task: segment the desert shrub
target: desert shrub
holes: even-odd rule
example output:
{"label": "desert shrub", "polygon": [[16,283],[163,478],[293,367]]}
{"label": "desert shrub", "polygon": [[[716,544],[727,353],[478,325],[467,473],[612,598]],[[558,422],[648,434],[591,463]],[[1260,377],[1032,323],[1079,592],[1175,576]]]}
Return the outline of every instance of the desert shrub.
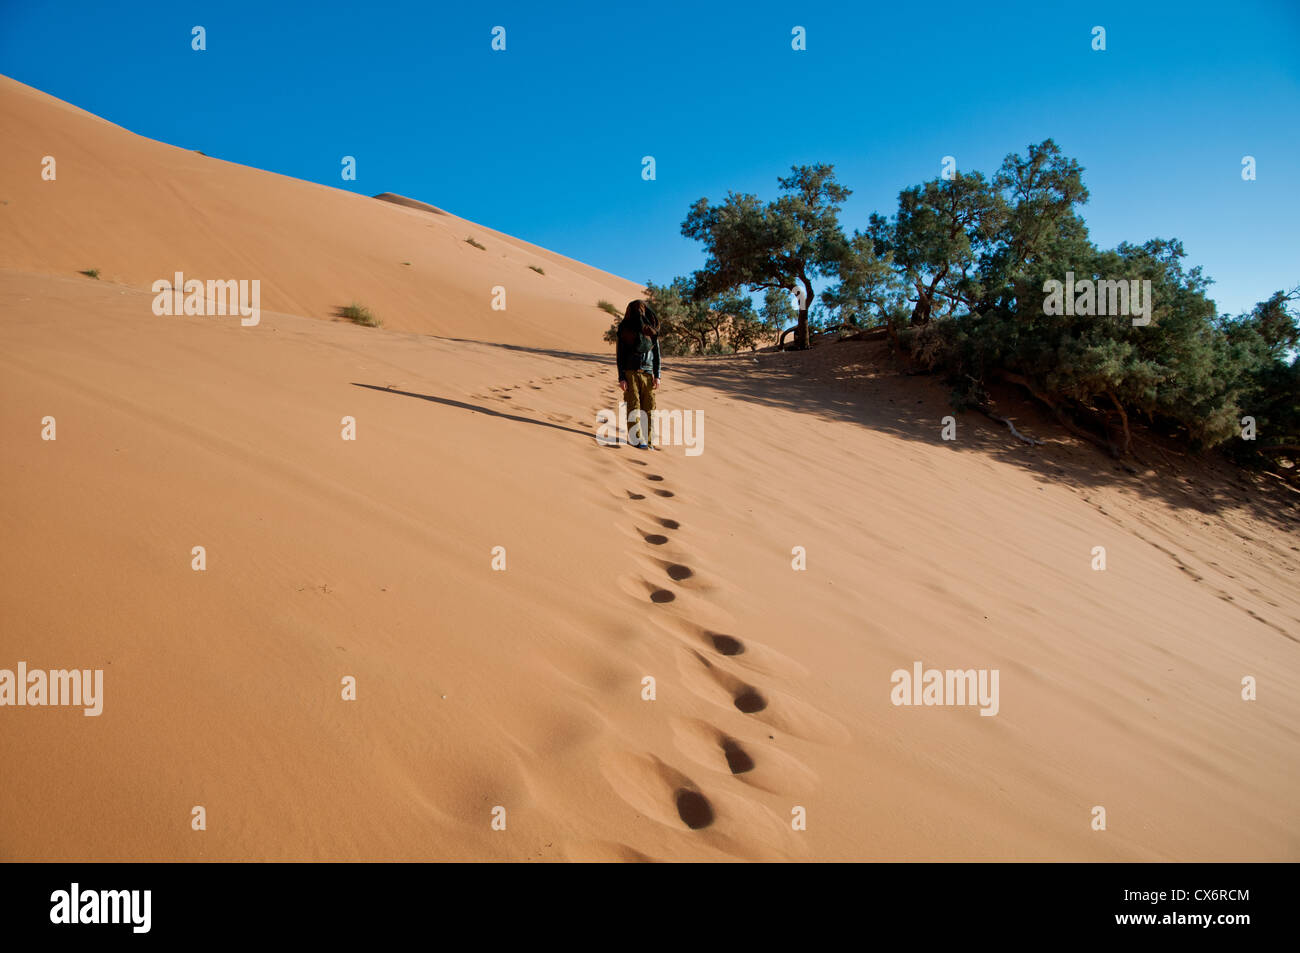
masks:
{"label": "desert shrub", "polygon": [[382,327],[382,321],[378,318],[366,307],[354,301],[348,305],[338,309],[338,315],[360,325],[368,327]]}

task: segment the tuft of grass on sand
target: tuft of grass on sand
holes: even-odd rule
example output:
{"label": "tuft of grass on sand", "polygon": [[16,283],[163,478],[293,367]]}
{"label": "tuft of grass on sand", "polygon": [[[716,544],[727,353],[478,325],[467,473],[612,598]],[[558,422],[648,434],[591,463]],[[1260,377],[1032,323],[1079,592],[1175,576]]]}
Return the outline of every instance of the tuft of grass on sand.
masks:
{"label": "tuft of grass on sand", "polygon": [[533,265],[527,266],[539,274],[545,275],[543,268]]}
{"label": "tuft of grass on sand", "polygon": [[378,318],[366,307],[354,301],[345,307],[339,308],[337,314],[341,317],[348,319],[359,325],[367,327],[382,327],[382,321]]}
{"label": "tuft of grass on sand", "polygon": [[81,271],[79,273],[94,279],[99,279],[100,273],[97,268],[94,268]]}
{"label": "tuft of grass on sand", "polygon": [[597,302],[597,307],[609,313],[615,317],[621,318],[622,314],[616,306],[610,302],[603,299]]}
{"label": "tuft of grass on sand", "polygon": [[410,266],[412,262],[408,261],[403,261],[402,264],[406,266]]}
{"label": "tuft of grass on sand", "polygon": [[483,245],[478,242],[471,236],[465,239],[466,243],[467,243],[481,250],[486,250],[486,246]]}

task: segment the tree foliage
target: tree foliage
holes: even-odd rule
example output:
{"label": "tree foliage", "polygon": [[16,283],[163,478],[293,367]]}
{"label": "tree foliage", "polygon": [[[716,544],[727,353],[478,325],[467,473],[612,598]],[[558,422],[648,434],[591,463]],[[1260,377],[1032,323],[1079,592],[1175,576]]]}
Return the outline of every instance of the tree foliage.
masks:
{"label": "tree foliage", "polygon": [[[748,296],[728,291],[705,297],[697,296],[694,278],[677,277],[669,285],[658,285],[651,281],[646,283],[646,299],[660,321],[659,337],[662,354],[675,356],[720,354],[754,348],[775,336],[779,329],[766,310],[757,312]],[[605,342],[614,343],[619,319],[615,319],[605,333]]]}
{"label": "tree foliage", "polygon": [[[1179,240],[1158,238],[1102,250],[1093,243],[1078,210],[1089,198],[1081,167],[1050,139],[1007,156],[991,180],[975,170],[946,176],[901,190],[893,215],[870,214],[863,228],[845,236],[838,217],[850,190],[837,183],[830,165],[797,166],[779,182],[779,198],[765,204],[754,195],[730,193],[719,206],[701,198],[689,211],[681,232],[702,242],[707,262],[694,276],[658,290],[682,347],[701,353],[748,346],[790,323],[790,292],[801,287],[805,306],[797,315],[797,346],[804,346],[819,313],[827,323],[888,328],[894,345],[913,362],[949,376],[960,400],[981,405],[994,379],[1022,384],[1062,419],[1089,425],[1118,452],[1127,452],[1135,421],[1205,448],[1231,440],[1231,453],[1243,459],[1296,451],[1300,440],[1300,325],[1295,314],[1300,288],[1276,292],[1244,316],[1220,317],[1207,293],[1211,281],[1197,268],[1185,267],[1186,254]],[[1049,289],[1065,285],[1090,291],[1066,308],[1051,307]],[[765,292],[758,316],[737,291]],[[1256,440],[1240,439],[1247,416],[1255,421]],[[1135,324],[1131,308],[1140,299],[1145,319]],[[826,279],[820,299],[813,299],[813,279]]]}
{"label": "tree foliage", "polygon": [[705,197],[695,202],[682,226],[682,234],[703,243],[707,261],[695,278],[696,294],[705,299],[744,288],[753,291],[780,289],[791,293],[801,286],[804,304],[798,315],[796,347],[809,346],[808,308],[814,301],[813,280],[833,268],[844,252],[846,243],[838,220],[839,208],[852,192],[835,181],[832,165],[793,166],[790,176],[778,179],[781,197],[764,205],[755,195],[729,193],[721,205],[711,205]]}

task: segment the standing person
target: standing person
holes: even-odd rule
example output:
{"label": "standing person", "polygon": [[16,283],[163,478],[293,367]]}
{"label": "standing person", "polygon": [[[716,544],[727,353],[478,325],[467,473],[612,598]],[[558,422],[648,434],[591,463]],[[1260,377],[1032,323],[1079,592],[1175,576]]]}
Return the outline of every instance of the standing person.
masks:
{"label": "standing person", "polygon": [[627,405],[629,444],[640,449],[655,449],[652,444],[652,414],[655,408],[654,391],[659,387],[660,369],[659,323],[656,315],[642,299],[630,302],[617,329],[616,364],[620,388],[625,397]]}

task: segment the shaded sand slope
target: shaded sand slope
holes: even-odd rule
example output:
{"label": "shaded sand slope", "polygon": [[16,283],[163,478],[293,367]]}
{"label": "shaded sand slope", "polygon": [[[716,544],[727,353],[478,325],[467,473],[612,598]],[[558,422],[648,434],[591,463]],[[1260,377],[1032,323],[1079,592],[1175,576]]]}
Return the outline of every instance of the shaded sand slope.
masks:
{"label": "shaded sand slope", "polygon": [[[615,397],[608,356],[469,343],[269,313],[256,329],[229,318],[156,318],[146,292],[101,281],[0,272],[0,428],[3,435],[0,665],[105,668],[105,710],[0,709],[0,856],[43,859],[428,858],[588,859],[703,858],[1300,859],[1295,792],[1300,751],[1300,598],[1294,533],[1240,510],[1200,523],[1158,497],[1094,481],[1063,443],[1021,453],[981,422],[962,416],[956,445],[937,440],[942,388],[874,373],[868,352],[839,372],[803,366],[818,354],[670,363],[662,400],[706,415],[702,456],[599,448],[590,435],[595,412]],[[927,666],[1000,670],[1000,712],[892,706],[889,673],[919,660]],[[1240,700],[1242,675],[1259,678],[1259,701]],[[42,416],[58,418],[58,441],[39,440]],[[358,678],[358,701],[339,700],[342,676]],[[208,809],[208,831],[189,830],[192,806]],[[808,571],[791,571],[791,547],[807,548]],[[1107,547],[1108,571],[1088,568],[1095,545]],[[1106,807],[1107,831],[1089,829],[1093,805]],[[194,545],[207,547],[207,571],[189,568]],[[506,547],[507,571],[491,571],[491,548]],[[358,440],[339,439],[344,415],[356,418]],[[507,809],[506,831],[490,829],[494,806]],[[807,809],[807,831],[791,830],[793,808]],[[644,677],[656,678],[657,700],[641,700]]]}
{"label": "shaded sand slope", "polygon": [[[388,328],[521,344],[589,348],[611,321],[595,304],[605,298],[620,307],[641,293],[638,285],[449,214],[409,207],[245,167],[146,139],[8,78],[0,77],[0,223],[0,267],[64,275],[94,268],[107,280],[145,289],[180,270],[187,278],[261,280],[262,308],[327,319],[354,299],[372,309]],[[506,288],[506,310],[492,310],[493,287]],[[43,157],[55,158],[56,180],[41,178]],[[464,241],[471,235],[486,248],[482,251]]]}

